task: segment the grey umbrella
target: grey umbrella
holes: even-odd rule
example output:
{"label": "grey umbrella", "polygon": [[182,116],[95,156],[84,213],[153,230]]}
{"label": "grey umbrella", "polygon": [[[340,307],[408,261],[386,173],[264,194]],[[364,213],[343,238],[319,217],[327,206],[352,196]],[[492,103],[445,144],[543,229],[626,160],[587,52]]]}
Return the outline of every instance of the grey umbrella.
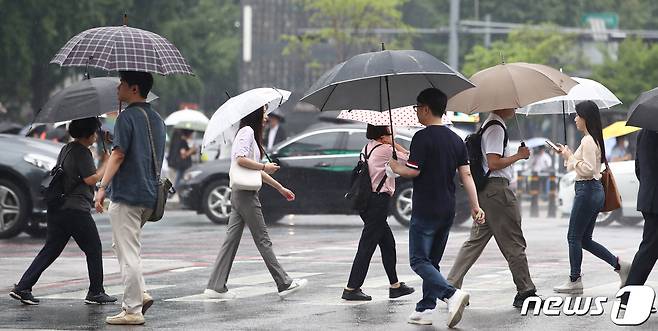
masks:
{"label": "grey umbrella", "polygon": [[[99,77],[97,78],[85,79],[69,86],[63,89],[49,99],[47,103],[38,111],[33,122],[36,123],[53,123],[89,117],[99,116],[107,113],[119,110],[119,102],[117,96],[117,87],[119,84],[119,78],[115,77]],[[153,93],[149,93],[147,97],[147,103],[159,98]]]}
{"label": "grey umbrella", "polygon": [[654,131],[658,131],[658,88],[653,89],[642,93],[633,103],[629,108],[629,113],[626,125],[638,127]]}
{"label": "grey umbrella", "polygon": [[[415,50],[396,50],[388,51],[384,50],[379,52],[363,53],[337,65],[321,76],[305,94],[301,101],[316,105],[321,111],[328,110],[361,109],[382,111],[411,105],[416,103],[416,97],[421,90],[433,87],[439,89],[449,97],[474,86],[470,81],[447,65],[426,52]],[[394,133],[391,125],[391,132]]]}

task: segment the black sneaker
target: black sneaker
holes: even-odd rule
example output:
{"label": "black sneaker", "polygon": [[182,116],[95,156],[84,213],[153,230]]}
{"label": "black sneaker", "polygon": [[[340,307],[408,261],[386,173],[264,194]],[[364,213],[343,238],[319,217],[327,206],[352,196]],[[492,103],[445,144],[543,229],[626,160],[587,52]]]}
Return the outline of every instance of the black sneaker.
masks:
{"label": "black sneaker", "polygon": [[394,299],[392,298],[396,298],[414,293],[415,289],[412,287],[407,286],[404,282],[400,282],[400,286],[397,288],[389,288],[389,298]]}
{"label": "black sneaker", "polygon": [[104,304],[113,303],[117,301],[117,297],[107,295],[105,292],[100,292],[100,293],[93,295],[90,293],[88,293],[84,301],[87,304]]}
{"label": "black sneaker", "polygon": [[[513,306],[516,308],[522,308],[525,300],[530,297],[539,297],[543,303],[543,299],[536,294],[536,290],[530,290],[532,291],[523,292],[523,293],[519,292],[515,297],[513,302]],[[531,308],[535,305],[530,305],[529,308]]]}
{"label": "black sneaker", "polygon": [[22,302],[23,304],[30,305],[38,305],[40,301],[33,296],[30,290],[20,290],[22,291],[17,290],[15,286],[14,287],[14,288],[9,294],[11,297]]}
{"label": "black sneaker", "polygon": [[367,295],[360,289],[351,290],[343,289],[342,299],[349,301],[368,301],[372,300],[372,297]]}

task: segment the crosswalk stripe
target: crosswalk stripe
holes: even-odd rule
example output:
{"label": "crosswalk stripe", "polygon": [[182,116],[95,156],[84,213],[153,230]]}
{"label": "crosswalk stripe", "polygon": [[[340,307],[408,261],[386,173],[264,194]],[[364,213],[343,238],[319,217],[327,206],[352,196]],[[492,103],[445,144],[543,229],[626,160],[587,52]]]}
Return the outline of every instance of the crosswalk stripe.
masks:
{"label": "crosswalk stripe", "polygon": [[[390,286],[389,280],[385,275],[381,277],[377,277],[367,278],[361,288],[375,288],[386,287]],[[420,283],[421,279],[418,275],[398,275],[399,280],[406,283]],[[327,285],[324,287],[333,288],[344,288],[347,283],[347,278],[344,282]]]}
{"label": "crosswalk stripe", "polygon": [[[75,291],[71,291],[60,293],[43,296],[39,297],[45,299],[85,299],[88,290],[77,290]],[[124,285],[115,285],[111,286],[105,287],[105,290],[108,295],[119,295],[123,294],[124,289]],[[156,285],[146,284],[146,290],[149,291],[165,288],[173,287],[176,285]]]}
{"label": "crosswalk stripe", "polygon": [[[232,286],[239,285],[243,286],[246,285],[256,285],[273,282],[272,276],[268,272],[259,274],[248,276],[233,278],[234,279],[229,278],[228,282],[228,286]],[[304,278],[323,274],[321,273],[313,273],[295,272],[291,272],[287,274],[292,278]]]}
{"label": "crosswalk stripe", "polygon": [[247,286],[243,287],[230,288],[232,289],[230,290],[236,294],[236,299],[212,299],[208,298],[203,294],[199,294],[188,296],[180,297],[169,299],[163,300],[169,302],[220,302],[232,300],[248,298],[272,293],[277,293],[276,287],[270,286]]}

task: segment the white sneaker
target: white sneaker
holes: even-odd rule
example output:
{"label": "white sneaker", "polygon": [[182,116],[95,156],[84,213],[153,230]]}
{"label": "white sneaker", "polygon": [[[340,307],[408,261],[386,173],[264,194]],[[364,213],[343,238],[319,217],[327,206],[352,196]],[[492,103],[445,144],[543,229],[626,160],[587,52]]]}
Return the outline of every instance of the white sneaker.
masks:
{"label": "white sneaker", "polygon": [[278,295],[282,298],[284,298],[293,293],[296,292],[307,285],[308,281],[305,279],[293,279],[293,280],[290,286],[285,290],[279,292]]}
{"label": "white sneaker", "polygon": [[570,278],[562,285],[554,287],[553,290],[555,293],[572,294],[582,294],[583,290],[582,277],[580,277],[574,282],[572,282]]}
{"label": "white sneaker", "polygon": [[434,311],[435,310],[428,309],[421,312],[415,311],[411,313],[409,317],[407,322],[410,324],[427,325],[432,325],[433,321],[432,320],[432,315]]}
{"label": "white sneaker", "polygon": [[620,288],[622,288],[625,284],[627,280],[630,270],[631,266],[632,265],[626,262],[622,262],[621,260],[619,260],[620,270],[619,270],[614,271],[618,273],[621,281]]}
{"label": "white sneaker", "polygon": [[457,289],[456,290],[452,297],[447,299],[448,309],[448,318],[446,323],[449,328],[452,328],[459,323],[462,317],[464,309],[468,303],[471,295],[467,292]]}
{"label": "white sneaker", "polygon": [[205,296],[211,299],[234,299],[236,298],[236,294],[234,292],[230,291],[222,292],[218,292],[214,290],[210,289],[205,289],[203,293]]}

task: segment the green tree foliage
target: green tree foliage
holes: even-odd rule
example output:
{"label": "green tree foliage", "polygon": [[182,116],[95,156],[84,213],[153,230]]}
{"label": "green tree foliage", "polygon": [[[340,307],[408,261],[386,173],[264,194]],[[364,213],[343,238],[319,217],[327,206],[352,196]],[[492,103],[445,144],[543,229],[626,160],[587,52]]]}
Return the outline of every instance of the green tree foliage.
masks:
{"label": "green tree foliage", "polygon": [[[283,52],[285,56],[294,53],[310,58],[312,47],[320,43],[330,43],[334,50],[336,62],[341,62],[358,53],[379,49],[383,37],[375,34],[373,28],[399,28],[411,30],[410,26],[403,22],[400,8],[408,0],[298,0],[299,5],[310,15],[308,20],[311,27],[317,28],[316,32],[307,32],[298,36],[289,35],[281,37],[288,43]],[[409,34],[403,34],[389,42],[386,48],[409,48],[411,40]]]}
{"label": "green tree foliage", "polygon": [[616,60],[608,55],[605,59],[603,64],[594,67],[592,78],[600,82],[610,89],[627,107],[643,92],[653,88],[657,85],[658,79],[658,44],[649,44],[637,38],[630,38],[623,41],[619,46]]}
{"label": "green tree foliage", "polygon": [[[234,24],[240,17],[238,0],[219,1],[205,0],[158,1],[146,0],[79,0],[73,1],[17,0],[0,0],[0,16],[4,24],[0,24],[0,101],[10,110],[12,117],[18,118],[16,110],[28,103],[36,111],[45,103],[52,92],[62,85],[67,77],[79,76],[84,72],[84,68],[62,68],[48,63],[58,50],[72,37],[78,33],[93,27],[122,24],[122,16],[124,12],[129,14],[128,25],[161,34],[176,45],[195,71],[196,77],[175,76],[165,77],[156,77],[155,91],[160,95],[160,108],[163,113],[173,112],[181,101],[200,102],[205,109],[214,109],[220,102],[223,91],[233,92],[237,85],[237,71],[236,66],[239,49],[239,33]],[[92,76],[107,75],[103,72],[92,70]],[[29,120],[32,114],[27,114],[25,120]]]}
{"label": "green tree foliage", "polygon": [[524,62],[544,64],[556,68],[562,68],[566,72],[573,72],[577,67],[576,65],[580,58],[577,50],[574,36],[557,32],[554,27],[548,25],[541,29],[521,29],[514,31],[508,35],[506,40],[494,41],[489,49],[481,45],[477,45],[466,55],[462,70],[465,75],[470,76],[480,70],[499,64],[503,61],[508,62]]}

